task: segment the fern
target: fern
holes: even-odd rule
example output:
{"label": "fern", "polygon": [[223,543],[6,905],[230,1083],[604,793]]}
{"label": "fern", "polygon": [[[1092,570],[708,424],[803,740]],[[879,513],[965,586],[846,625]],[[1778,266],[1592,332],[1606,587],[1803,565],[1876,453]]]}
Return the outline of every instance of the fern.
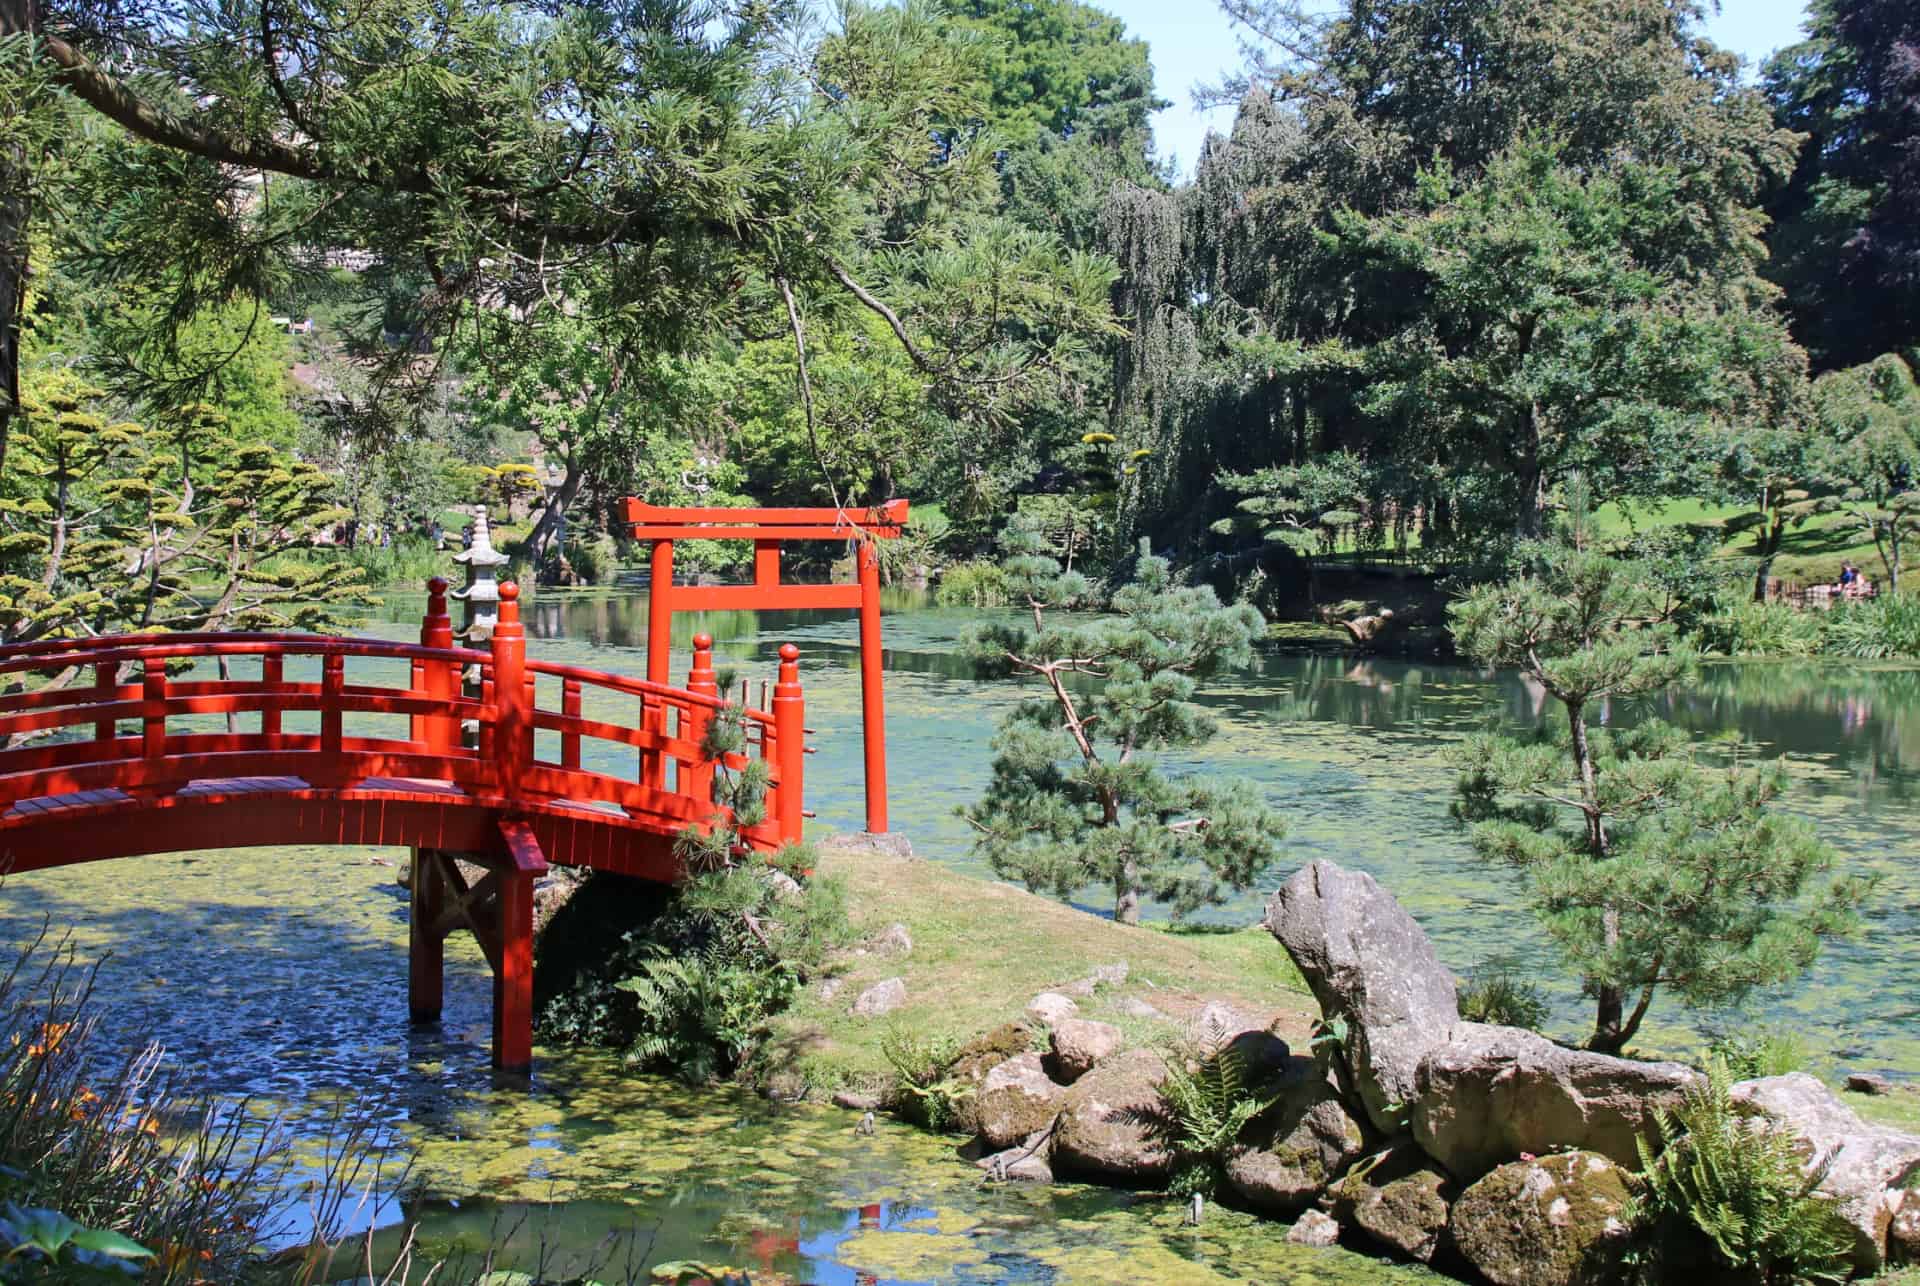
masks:
{"label": "fern", "polygon": [[894,1072],[892,1103],[897,1113],[933,1131],[946,1131],[955,1121],[960,1101],[970,1093],[970,1087],[946,1075],[960,1048],[951,1037],[927,1035],[905,1026],[893,1026],[882,1035],[881,1050]]}
{"label": "fern", "polygon": [[1630,1217],[1641,1227],[1643,1246],[1634,1257],[1650,1283],[1664,1280],[1675,1241],[1704,1240],[1715,1260],[1767,1285],[1843,1283],[1849,1275],[1853,1237],[1830,1200],[1816,1193],[1828,1170],[1825,1162],[1805,1173],[1800,1141],[1787,1130],[1736,1113],[1730,1096],[1731,1075],[1723,1061],[1710,1062],[1706,1084],[1690,1093],[1677,1111],[1654,1110],[1660,1146],[1658,1156],[1643,1137],[1638,1143],[1643,1188],[1629,1208]]}
{"label": "fern", "polygon": [[615,983],[615,989],[631,995],[640,1017],[625,1054],[635,1064],[662,1065],[691,1083],[707,1082],[732,1071],[763,1036],[768,1019],[786,1005],[796,984],[790,972],[757,970],[719,958],[716,952],[679,958],[662,952],[643,962],[638,972]]}
{"label": "fern", "polygon": [[1158,1087],[1165,1111],[1146,1113],[1140,1123],[1172,1154],[1173,1190],[1180,1195],[1199,1193],[1212,1198],[1224,1180],[1224,1162],[1248,1123],[1277,1103],[1279,1095],[1260,1085],[1244,1054],[1229,1042],[1208,1048],[1175,1047],[1166,1058],[1167,1073]]}

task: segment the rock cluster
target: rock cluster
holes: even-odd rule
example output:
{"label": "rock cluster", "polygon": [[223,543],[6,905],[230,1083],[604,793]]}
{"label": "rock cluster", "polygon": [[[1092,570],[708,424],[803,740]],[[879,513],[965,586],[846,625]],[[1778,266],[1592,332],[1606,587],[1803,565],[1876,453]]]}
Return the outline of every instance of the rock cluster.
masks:
{"label": "rock cluster", "polygon": [[[1453,1259],[1494,1283],[1595,1283],[1619,1280],[1626,1169],[1638,1166],[1638,1141],[1651,1138],[1654,1111],[1674,1109],[1703,1078],[1680,1064],[1620,1059],[1563,1047],[1529,1031],[1461,1020],[1451,979],[1413,918],[1368,876],[1321,860],[1295,873],[1270,901],[1266,924],[1299,967],[1339,1042],[1347,1100],[1363,1115],[1366,1154],[1318,1199],[1346,1229],[1421,1261]],[[1920,1175],[1920,1138],[1864,1123],[1816,1078],[1800,1074],[1739,1083],[1732,1089],[1735,1105],[1793,1131],[1805,1144],[1808,1174],[1824,1170],[1819,1187],[1856,1231],[1855,1266],[1871,1273],[1905,1250],[1901,1238],[1910,1226],[1920,1250],[1920,1195],[1909,1206],[1906,1184]]]}
{"label": "rock cluster", "polygon": [[[1186,1023],[1189,1041],[1210,1048],[1233,1047],[1274,1097],[1222,1159],[1226,1181],[1240,1203],[1295,1221],[1288,1239],[1314,1246],[1348,1238],[1499,1286],[1591,1286],[1624,1280],[1629,1179],[1657,1111],[1672,1110],[1703,1081],[1698,1072],[1676,1063],[1634,1061],[1567,1048],[1529,1031],[1461,1020],[1452,979],[1416,922],[1369,876],[1319,860],[1296,872],[1271,899],[1265,924],[1295,962],[1323,1011],[1323,1034],[1308,1057],[1227,1005],[1208,1003]],[[947,1076],[973,1090],[962,1099],[960,1123],[978,1137],[990,1178],[1050,1181],[1054,1175],[1132,1186],[1158,1185],[1170,1176],[1161,1054],[1126,1046],[1120,1028],[1082,1017],[1073,997],[1096,993],[1092,982],[1059,986],[1030,1000],[1022,1023],[1010,1024],[964,1050]],[[1737,1109],[1791,1130],[1803,1142],[1807,1169],[1855,1232],[1855,1265],[1869,1274],[1889,1262],[1920,1261],[1920,1137],[1866,1124],[1817,1079],[1799,1074],[1739,1083],[1731,1092]],[[1124,981],[1124,965],[1096,982]]]}

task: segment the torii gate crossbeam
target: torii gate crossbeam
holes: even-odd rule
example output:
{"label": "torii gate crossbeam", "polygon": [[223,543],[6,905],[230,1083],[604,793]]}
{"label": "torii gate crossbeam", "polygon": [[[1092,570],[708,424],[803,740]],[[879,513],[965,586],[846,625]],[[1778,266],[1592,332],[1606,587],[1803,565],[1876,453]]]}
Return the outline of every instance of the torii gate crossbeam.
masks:
{"label": "torii gate crossbeam", "polygon": [[[632,536],[653,546],[649,610],[648,677],[664,683],[669,667],[672,614],[676,611],[725,611],[857,609],[859,614],[867,831],[883,835],[888,827],[879,578],[876,541],[900,537],[908,517],[909,501],[900,498],[879,506],[855,509],[795,508],[662,507],[627,498],[626,515]],[[755,549],[753,582],[734,586],[675,586],[673,580],[675,540],[753,540]],[[781,580],[781,546],[787,540],[855,542],[857,575],[855,584],[784,584]]]}

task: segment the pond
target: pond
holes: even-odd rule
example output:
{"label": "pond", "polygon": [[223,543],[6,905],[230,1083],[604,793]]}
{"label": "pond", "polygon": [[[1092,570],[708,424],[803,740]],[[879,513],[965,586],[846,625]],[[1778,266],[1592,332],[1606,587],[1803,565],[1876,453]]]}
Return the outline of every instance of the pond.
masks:
{"label": "pond", "polygon": [[[1582,1037],[1586,1006],[1519,902],[1511,875],[1475,862],[1448,813],[1454,778],[1445,749],[1492,719],[1534,722],[1545,699],[1516,676],[1452,664],[1305,654],[1272,648],[1249,669],[1210,683],[1203,699],[1222,727],[1218,739],[1185,766],[1251,779],[1290,823],[1282,873],[1317,857],[1368,870],[1400,898],[1433,936],[1444,962],[1459,972],[1500,956],[1537,980],[1555,1001],[1556,1035]],[[1913,1074],[1920,1064],[1920,870],[1906,859],[1920,849],[1920,669],[1855,663],[1708,662],[1697,682],[1664,696],[1650,709],[1705,738],[1736,734],[1766,754],[1786,756],[1794,782],[1786,806],[1809,818],[1850,867],[1882,877],[1861,938],[1829,948],[1804,982],[1758,999],[1747,1014],[1690,1014],[1658,1001],[1642,1043],[1682,1051],[1698,1046],[1701,1031],[1758,1018],[1801,1028],[1820,1054],[1851,1069]],[[1024,693],[1016,682],[975,680],[958,644],[964,629],[991,613],[928,606],[923,596],[900,593],[885,624],[891,825],[925,855],[984,876],[956,807],[977,797],[988,779],[994,725]],[[713,633],[718,664],[754,677],[771,675],[780,643],[797,642],[817,753],[808,760],[807,798],[823,824],[854,831],[864,825],[857,655],[853,625],[843,613],[676,618],[674,675],[684,674],[692,633]],[[629,594],[548,595],[530,615],[529,633],[557,659],[640,670],[645,646],[645,599]],[[1266,894],[1257,890],[1209,916],[1240,924],[1259,918]],[[385,611],[395,629],[417,620],[419,600],[394,599]],[[1629,720],[1646,711],[1622,707],[1608,716]]]}
{"label": "pond", "polygon": [[[489,993],[484,964],[468,938],[451,943],[446,1021],[437,1033],[408,1030],[405,997],[406,902],[388,852],[336,850],[235,850],[104,863],[14,878],[0,898],[0,941],[20,941],[47,915],[88,955],[109,954],[97,990],[108,1034],[129,1046],[154,1038],[197,1084],[279,1105],[317,1123],[342,1099],[370,1115],[378,1139],[417,1158],[418,1195],[404,1212],[388,1201],[371,1212],[383,1222],[414,1216],[437,1246],[506,1236],[523,1264],[708,1258],[825,1282],[1373,1281],[1406,1273],[1351,1255],[1315,1255],[1284,1245],[1275,1226],[1224,1213],[1191,1230],[1169,1205],[1095,1190],[983,1188],[946,1142],[885,1124],[873,1138],[853,1136],[845,1113],[768,1105],[728,1089],[694,1093],[586,1054],[543,1055],[533,1093],[495,1086],[485,1064]],[[1559,1034],[1577,1035],[1583,1010],[1501,872],[1475,864],[1449,820],[1445,746],[1491,717],[1531,718],[1536,701],[1516,679],[1456,666],[1273,653],[1208,692],[1222,735],[1191,767],[1250,777],[1290,819],[1285,867],[1319,856],[1370,870],[1407,903],[1456,970],[1500,951],[1550,989]],[[1906,1073],[1920,1067],[1920,940],[1914,933],[1920,882],[1901,859],[1915,847],[1915,766],[1920,763],[1920,670],[1741,663],[1709,666],[1698,683],[1663,702],[1664,712],[1704,735],[1734,731],[1791,760],[1796,783],[1790,800],[1856,865],[1884,876],[1862,940],[1830,949],[1810,978],[1754,1007],[1757,1018],[1800,1026],[1836,1067]],[[925,856],[979,872],[954,809],[985,784],[994,722],[1019,695],[1016,685],[973,680],[957,646],[962,629],[985,614],[900,601],[886,621],[892,824]],[[856,830],[863,820],[857,659],[852,622],[840,613],[678,619],[673,673],[683,675],[694,630],[714,632],[723,665],[770,678],[778,645],[797,642],[818,754],[808,761],[808,797],[822,824]],[[543,594],[527,613],[536,655],[637,674],[644,666],[645,603],[631,594]],[[1734,1019],[1657,1007],[1652,1044],[1692,1048],[1703,1026]],[[395,593],[368,631],[411,638],[423,601]],[[1251,894],[1215,914],[1231,921],[1257,917],[1262,898]]]}

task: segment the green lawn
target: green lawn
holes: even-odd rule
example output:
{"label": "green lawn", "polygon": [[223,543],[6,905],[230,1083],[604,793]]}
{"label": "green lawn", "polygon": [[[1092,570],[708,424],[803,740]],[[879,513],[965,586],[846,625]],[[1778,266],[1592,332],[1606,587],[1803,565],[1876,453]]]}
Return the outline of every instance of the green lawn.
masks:
{"label": "green lawn", "polygon": [[[1837,582],[1843,561],[1853,563],[1877,583],[1885,574],[1873,543],[1850,517],[1843,514],[1823,514],[1787,531],[1772,573],[1783,580],[1805,584]],[[1604,538],[1617,540],[1658,527],[1684,524],[1717,527],[1730,517],[1746,511],[1742,506],[1715,505],[1696,498],[1633,506],[1629,511],[1614,503],[1595,511],[1595,525]],[[1722,544],[1717,555],[1728,558],[1751,558],[1757,556],[1752,533],[1741,533]]]}
{"label": "green lawn", "polygon": [[[881,1043],[890,1029],[902,1026],[930,1036],[964,1040],[1018,1018],[1034,994],[1085,979],[1095,966],[1126,962],[1127,981],[1079,998],[1082,1015],[1115,1023],[1137,1044],[1171,1043],[1208,1000],[1220,1000],[1264,1022],[1303,1050],[1318,1009],[1284,950],[1262,928],[1173,930],[1163,926],[1127,927],[1012,886],[960,874],[934,861],[879,852],[856,839],[822,842],[821,868],[848,879],[853,922],[870,941],[895,923],[906,925],[914,945],[907,956],[847,953],[839,962],[837,987],[828,999],[816,981],[777,1022],[764,1070],[818,1089],[879,1089],[891,1080]],[[857,1017],[848,1011],[863,989],[892,976],[905,980],[907,1004],[884,1018]]]}

